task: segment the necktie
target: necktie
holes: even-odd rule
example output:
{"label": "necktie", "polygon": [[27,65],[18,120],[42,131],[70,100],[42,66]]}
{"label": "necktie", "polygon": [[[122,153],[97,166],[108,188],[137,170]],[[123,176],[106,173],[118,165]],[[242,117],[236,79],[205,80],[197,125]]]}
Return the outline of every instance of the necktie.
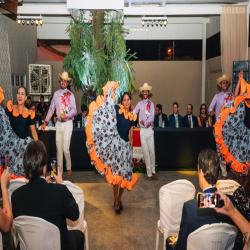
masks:
{"label": "necktie", "polygon": [[191,125],[191,116],[189,116],[189,125]]}
{"label": "necktie", "polygon": [[177,116],[175,116],[175,124],[177,128]]}

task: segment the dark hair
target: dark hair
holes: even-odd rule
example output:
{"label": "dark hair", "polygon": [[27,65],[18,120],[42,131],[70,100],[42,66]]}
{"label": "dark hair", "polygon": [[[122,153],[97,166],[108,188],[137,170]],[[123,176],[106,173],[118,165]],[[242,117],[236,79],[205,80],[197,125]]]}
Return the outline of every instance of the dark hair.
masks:
{"label": "dark hair", "polygon": [[192,104],[188,104],[188,107],[190,105],[191,106],[191,110],[193,110],[193,105]]}
{"label": "dark hair", "polygon": [[41,141],[31,141],[27,147],[24,154],[24,158],[23,161],[25,173],[26,176],[29,180],[31,182],[35,179],[40,177],[43,173],[43,169],[46,164],[47,166],[47,153],[46,149],[44,145]]}
{"label": "dark hair", "polygon": [[81,112],[83,112],[87,111],[87,106],[84,104],[82,104],[81,107]]}
{"label": "dark hair", "polygon": [[25,94],[27,97],[27,90],[24,86],[20,86],[17,90],[18,93],[19,89],[23,88],[25,90]]}
{"label": "dark hair", "polygon": [[177,105],[178,108],[179,106],[177,102],[175,102],[174,101],[173,106],[176,105]]}
{"label": "dark hair", "polygon": [[27,100],[31,100],[31,96],[29,96],[28,95]]}
{"label": "dark hair", "polygon": [[202,105],[201,103],[200,109],[200,113],[201,115],[202,106],[205,106],[206,110],[206,115],[207,113],[207,107],[205,103],[203,103]]}
{"label": "dark hair", "polygon": [[156,107],[159,108],[157,109],[162,111],[162,105],[160,104],[158,104],[157,103]]}
{"label": "dark hair", "polygon": [[44,100],[44,96],[42,95],[40,95],[40,99],[43,98]]}
{"label": "dark hair", "polygon": [[215,185],[218,179],[219,172],[220,166],[219,158],[216,153],[216,152],[211,149],[207,148],[205,149],[204,149],[199,153],[198,160],[198,165],[199,169],[197,170],[202,170],[204,175],[204,177],[208,184]]}

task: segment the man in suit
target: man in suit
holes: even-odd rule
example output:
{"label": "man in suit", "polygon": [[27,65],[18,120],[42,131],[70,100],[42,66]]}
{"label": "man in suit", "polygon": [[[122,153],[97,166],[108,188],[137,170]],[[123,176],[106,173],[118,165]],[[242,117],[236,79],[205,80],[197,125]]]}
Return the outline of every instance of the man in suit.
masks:
{"label": "man in suit", "polygon": [[[167,239],[166,245],[166,249],[183,250],[187,250],[187,239],[190,234],[202,226],[206,224],[221,223],[219,222],[228,223],[234,225],[233,221],[227,216],[216,213],[215,209],[209,208],[197,208],[197,199],[195,199],[185,202],[183,207],[182,216],[179,234],[178,238],[176,237],[171,237]],[[215,193],[217,189],[216,188],[216,183],[218,179],[218,173],[220,166],[219,159],[215,151],[208,149],[204,149],[199,153],[198,160],[198,172],[199,184],[201,188],[203,193]],[[232,195],[230,199],[234,202]],[[169,245],[173,243],[173,247]]]}
{"label": "man in suit", "polygon": [[60,171],[57,171],[58,175],[53,175],[57,184],[51,184],[51,179],[49,175],[45,178],[47,170],[47,153],[44,144],[40,141],[32,141],[27,147],[23,159],[24,163],[25,175],[30,180],[28,184],[17,189],[13,193],[11,198],[12,202],[13,216],[15,218],[23,215],[37,217],[41,218],[57,226],[60,232],[61,249],[66,250],[84,250],[84,234],[79,230],[68,231],[67,229],[66,218],[75,221],[79,218],[79,208],[74,198],[68,189],[64,184]]}
{"label": "man in suit", "polygon": [[81,107],[81,113],[78,114],[76,120],[76,127],[78,127],[78,122],[80,122],[80,127],[85,127],[85,123],[87,112],[87,106],[84,104],[82,104]]}
{"label": "man in suit", "polygon": [[193,106],[192,104],[188,104],[187,109],[187,115],[183,117],[183,126],[186,127],[191,127],[191,123],[193,123],[193,127],[194,127],[198,126],[198,122],[197,117],[193,115]]}
{"label": "man in suit", "polygon": [[179,110],[179,106],[177,102],[174,102],[173,105],[173,115],[172,113],[169,117],[169,126],[172,127],[177,127],[177,122],[180,128],[181,127],[183,126],[182,120],[182,116],[178,114]]}
{"label": "man in suit", "polygon": [[39,126],[43,125],[42,124],[42,117],[36,113],[36,109],[35,104],[32,104],[30,109],[35,112],[35,126],[37,121],[39,122]]}
{"label": "man in suit", "polygon": [[165,126],[166,126],[170,125],[168,123],[168,118],[166,114],[162,113],[162,106],[161,104],[157,104],[155,110],[154,126],[155,127],[162,127],[162,122],[166,123],[165,124]]}

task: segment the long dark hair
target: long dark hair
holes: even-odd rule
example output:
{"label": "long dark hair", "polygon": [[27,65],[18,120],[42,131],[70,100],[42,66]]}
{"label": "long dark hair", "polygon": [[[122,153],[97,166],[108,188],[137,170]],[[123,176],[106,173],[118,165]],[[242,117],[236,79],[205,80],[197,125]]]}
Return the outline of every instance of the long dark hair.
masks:
{"label": "long dark hair", "polygon": [[202,106],[205,106],[206,110],[206,113],[204,114],[208,115],[207,111],[207,107],[205,103],[203,103],[202,105],[201,103],[200,110],[200,116],[202,113],[201,114]]}
{"label": "long dark hair", "polygon": [[[125,95],[128,95],[130,100],[131,100],[131,94],[128,92],[124,92],[121,98],[121,105],[123,100],[123,99]],[[129,111],[131,111],[131,107],[130,105]]]}

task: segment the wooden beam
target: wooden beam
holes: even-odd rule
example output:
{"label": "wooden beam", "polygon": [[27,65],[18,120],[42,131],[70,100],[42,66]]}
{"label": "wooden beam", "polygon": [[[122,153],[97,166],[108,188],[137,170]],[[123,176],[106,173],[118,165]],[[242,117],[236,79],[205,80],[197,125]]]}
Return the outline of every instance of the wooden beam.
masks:
{"label": "wooden beam", "polygon": [[67,57],[65,56],[68,55],[62,52],[59,52],[59,51],[53,48],[46,44],[47,43],[41,40],[37,40],[37,45],[40,46],[41,46],[46,49],[50,51],[51,52],[63,57]]}
{"label": "wooden beam", "polygon": [[0,8],[1,8],[13,14],[17,14],[18,6],[18,2],[13,0],[6,0],[6,3],[4,4],[0,4]]}

